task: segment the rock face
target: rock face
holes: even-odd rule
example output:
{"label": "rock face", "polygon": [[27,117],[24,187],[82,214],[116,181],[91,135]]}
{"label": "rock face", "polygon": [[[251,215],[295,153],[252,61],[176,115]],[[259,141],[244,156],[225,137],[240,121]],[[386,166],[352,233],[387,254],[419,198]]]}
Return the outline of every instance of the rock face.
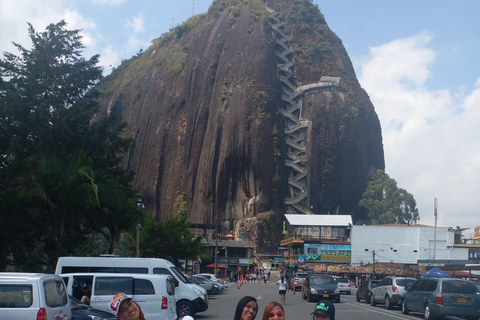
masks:
{"label": "rock face", "polygon": [[[269,221],[279,226],[284,212],[288,186],[288,168],[285,164],[287,146],[284,135],[286,124],[280,110],[286,108],[278,66],[277,49],[270,14],[261,0],[216,0],[207,14],[196,16],[158,39],[143,54],[126,61],[99,85],[104,94],[98,118],[113,117],[118,121],[129,123],[124,135],[136,139],[123,165],[136,173],[134,187],[142,196],[147,209],[159,219],[173,216],[176,196],[185,194],[192,223],[223,223],[230,230],[246,225],[239,220],[253,218],[263,212],[273,211],[277,218]],[[383,147],[379,120],[367,95],[358,83],[351,63],[341,42],[328,28],[320,11],[307,0],[283,1],[268,1],[268,6],[285,24],[283,31],[294,36],[290,42],[292,66],[296,86],[317,82],[321,76],[342,77],[338,90],[304,95],[302,118],[310,122],[308,175],[309,207],[317,214],[352,214],[355,221],[355,209],[371,173],[376,169],[384,169]]]}

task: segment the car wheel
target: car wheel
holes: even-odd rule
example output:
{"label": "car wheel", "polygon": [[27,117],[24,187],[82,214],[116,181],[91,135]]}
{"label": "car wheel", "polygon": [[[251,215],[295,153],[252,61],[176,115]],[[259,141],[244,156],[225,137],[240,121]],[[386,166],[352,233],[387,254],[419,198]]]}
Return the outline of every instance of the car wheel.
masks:
{"label": "car wheel", "polygon": [[427,305],[429,304],[425,305],[424,310],[424,317],[426,320],[430,320],[433,319],[429,305]]}
{"label": "car wheel", "polygon": [[358,295],[358,292],[356,295],[356,301],[359,302],[360,302],[361,299],[360,298]]}
{"label": "car wheel", "polygon": [[373,295],[370,297],[370,303],[372,306],[376,306],[377,304]]}
{"label": "car wheel", "polygon": [[194,311],[193,306],[189,301],[183,300],[177,303],[177,315],[180,316],[188,315],[192,316],[194,315]]}
{"label": "car wheel", "polygon": [[307,301],[309,302],[313,302],[313,298],[311,296],[309,292],[307,292]]}
{"label": "car wheel", "polygon": [[371,302],[371,295],[369,294],[367,294],[365,300],[367,304],[370,304]]}
{"label": "car wheel", "polygon": [[409,314],[409,310],[406,304],[405,300],[403,300],[401,304],[401,309],[403,314]]}
{"label": "car wheel", "polygon": [[338,296],[335,301],[336,303],[340,303],[340,298],[341,300],[340,296]]}
{"label": "car wheel", "polygon": [[385,308],[388,309],[392,309],[392,305],[390,299],[391,298],[387,295],[385,298]]}
{"label": "car wheel", "polygon": [[351,291],[347,291],[347,295],[351,295]]}

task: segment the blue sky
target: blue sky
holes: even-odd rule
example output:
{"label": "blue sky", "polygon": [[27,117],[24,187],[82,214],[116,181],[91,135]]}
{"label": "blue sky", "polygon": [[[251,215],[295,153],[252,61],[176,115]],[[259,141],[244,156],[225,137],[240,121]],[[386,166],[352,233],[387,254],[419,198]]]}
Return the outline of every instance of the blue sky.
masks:
{"label": "blue sky", "polygon": [[[354,65],[358,79],[371,98],[381,122],[387,173],[397,181],[399,187],[404,188],[415,196],[421,217],[420,223],[433,225],[433,198],[438,197],[439,226],[468,227],[480,226],[480,1],[474,0],[388,0],[314,0],[324,15],[329,26],[341,39]],[[69,23],[69,28],[83,30],[86,57],[99,53],[106,73],[126,58],[149,46],[151,41],[194,15],[206,12],[212,1],[206,0],[9,0],[0,2],[0,52],[15,52],[11,40],[29,46],[26,21],[31,22],[38,31],[43,31],[46,25],[64,19]]]}

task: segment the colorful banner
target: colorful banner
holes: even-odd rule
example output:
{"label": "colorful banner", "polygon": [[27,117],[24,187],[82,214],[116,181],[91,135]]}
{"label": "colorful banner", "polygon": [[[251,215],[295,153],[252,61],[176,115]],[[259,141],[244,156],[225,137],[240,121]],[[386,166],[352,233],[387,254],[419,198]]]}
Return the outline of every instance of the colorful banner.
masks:
{"label": "colorful banner", "polygon": [[351,259],[351,245],[345,245],[323,244],[304,244],[305,262],[319,262],[350,263]]}

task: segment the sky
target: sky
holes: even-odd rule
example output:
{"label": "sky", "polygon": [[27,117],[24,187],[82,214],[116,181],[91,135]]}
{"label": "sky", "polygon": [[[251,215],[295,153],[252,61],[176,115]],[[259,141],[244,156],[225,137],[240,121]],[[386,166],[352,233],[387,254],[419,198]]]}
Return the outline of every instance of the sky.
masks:
{"label": "sky", "polygon": [[[438,226],[470,228],[480,225],[480,1],[474,0],[334,0],[314,0],[323,14],[330,28],[342,41],[353,63],[357,77],[370,98],[380,119],[385,155],[386,173],[397,181],[398,187],[405,189],[416,198],[421,224],[434,225],[434,199],[438,198]],[[100,53],[100,62],[106,75],[123,60],[137,54],[140,49],[146,50],[152,41],[194,15],[206,13],[213,0],[0,0],[0,53],[7,52],[18,53],[10,42],[16,42],[28,48],[30,44],[27,31],[27,21],[40,33],[48,24],[66,20],[70,29],[82,29],[84,54],[87,58]]]}

